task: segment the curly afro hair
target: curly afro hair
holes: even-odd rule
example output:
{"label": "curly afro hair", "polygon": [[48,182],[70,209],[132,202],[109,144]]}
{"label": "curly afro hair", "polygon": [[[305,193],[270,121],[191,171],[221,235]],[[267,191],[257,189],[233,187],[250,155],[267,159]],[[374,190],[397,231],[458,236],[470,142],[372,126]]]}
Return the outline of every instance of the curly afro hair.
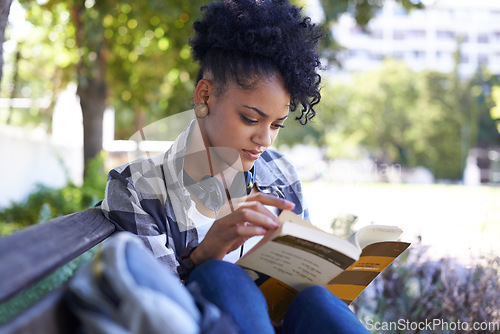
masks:
{"label": "curly afro hair", "polygon": [[319,87],[321,78],[317,71],[320,66],[319,56],[315,48],[323,34],[322,28],[312,23],[309,17],[302,16],[301,9],[289,4],[287,0],[224,0],[202,7],[203,17],[193,24],[195,34],[190,40],[194,59],[200,63],[200,69],[197,80],[202,79],[205,72],[209,72],[213,76],[217,94],[223,92],[227,82],[237,83],[243,88],[251,88],[260,77],[279,74],[291,96],[290,110],[294,111],[301,105],[301,114],[295,118],[304,124],[315,115],[314,106],[319,103],[321,96]]}

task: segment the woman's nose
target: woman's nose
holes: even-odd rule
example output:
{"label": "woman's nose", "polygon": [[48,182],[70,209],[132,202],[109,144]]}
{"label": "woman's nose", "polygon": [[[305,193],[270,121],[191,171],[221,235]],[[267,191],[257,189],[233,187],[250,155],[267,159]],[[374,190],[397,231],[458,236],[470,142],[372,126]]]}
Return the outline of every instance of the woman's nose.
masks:
{"label": "woman's nose", "polygon": [[272,135],[270,131],[266,126],[265,128],[261,128],[257,130],[253,137],[253,142],[265,148],[270,147],[273,141]]}

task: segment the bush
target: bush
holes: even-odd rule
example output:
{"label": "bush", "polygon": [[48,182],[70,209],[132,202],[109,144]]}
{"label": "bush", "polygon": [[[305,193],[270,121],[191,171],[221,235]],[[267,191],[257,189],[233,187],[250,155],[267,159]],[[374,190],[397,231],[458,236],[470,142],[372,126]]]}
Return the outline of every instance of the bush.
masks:
{"label": "bush", "polygon": [[38,184],[35,191],[29,195],[25,201],[14,203],[0,211],[0,235],[4,235],[12,233],[16,229],[22,228],[60,216],[83,210],[93,206],[103,198],[107,179],[107,174],[104,170],[104,154],[101,154],[91,161],[89,165],[87,175],[82,186],[78,187],[72,183],[68,183],[64,188],[57,189]]}
{"label": "bush", "polygon": [[[424,247],[419,241],[415,243],[378,276],[351,305],[358,317],[372,333],[500,333],[500,257],[494,254],[469,259],[466,263],[450,257],[435,259],[429,257],[431,247]],[[345,237],[350,236],[354,231],[353,227],[357,219],[356,215],[346,215],[334,219],[331,227],[335,234]],[[443,326],[436,326],[429,330],[424,325],[435,320],[442,322]],[[489,327],[480,330],[471,328],[473,323]],[[452,328],[458,324],[471,327]],[[421,329],[411,327],[419,324]],[[390,324],[395,325],[390,329],[386,329]]]}
{"label": "bush", "polygon": [[[453,258],[444,258],[437,260],[425,259],[428,250],[419,245],[413,247],[410,253],[396,261],[379,276],[364,293],[360,295],[353,305],[359,318],[366,324],[378,322],[398,324],[423,324],[435,321],[445,323],[430,330],[423,325],[419,328],[411,328],[400,326],[390,331],[392,333],[456,333],[500,333],[500,258],[492,254],[484,257],[474,259],[470,264],[465,265]],[[483,324],[490,327],[479,331],[472,328],[473,323]],[[460,323],[470,327],[453,327]],[[374,333],[386,331],[375,331]]]}

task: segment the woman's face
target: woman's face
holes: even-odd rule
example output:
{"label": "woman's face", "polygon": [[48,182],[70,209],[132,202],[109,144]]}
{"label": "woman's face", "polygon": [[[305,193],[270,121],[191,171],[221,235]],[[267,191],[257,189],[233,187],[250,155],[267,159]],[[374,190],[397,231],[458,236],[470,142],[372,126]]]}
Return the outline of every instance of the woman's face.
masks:
{"label": "woman's face", "polygon": [[[267,148],[272,145],[289,113],[290,94],[286,90],[282,81],[278,76],[260,79],[252,89],[243,89],[235,83],[228,84],[224,92],[218,95],[210,94],[206,100],[210,113],[204,118],[200,120],[200,126],[206,140],[206,144],[210,147],[226,147],[234,149],[238,153],[245,171],[250,170],[254,163]],[[232,164],[231,160],[223,162]]]}

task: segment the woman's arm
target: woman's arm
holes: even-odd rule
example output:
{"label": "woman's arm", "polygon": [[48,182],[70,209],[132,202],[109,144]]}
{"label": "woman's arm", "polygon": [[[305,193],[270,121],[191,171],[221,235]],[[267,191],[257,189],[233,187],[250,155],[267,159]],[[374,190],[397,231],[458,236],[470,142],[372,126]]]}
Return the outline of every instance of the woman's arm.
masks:
{"label": "woman's arm", "polygon": [[156,193],[148,196],[151,179],[145,180],[144,176],[137,177],[134,165],[126,164],[110,171],[106,188],[105,197],[102,203],[102,210],[104,214],[109,220],[115,224],[117,231],[128,231],[137,235],[152,252],[154,256],[163,262],[175,273],[178,265],[175,249],[168,217],[165,212],[165,200],[166,192],[158,192],[158,188],[154,190]]}
{"label": "woman's arm", "polygon": [[216,220],[201,243],[191,254],[191,259],[196,266],[211,259],[222,259],[225,255],[241,246],[248,238],[255,236],[264,235],[267,231],[277,229],[279,225],[278,217],[267,209],[264,205],[274,206],[281,210],[292,210],[294,207],[294,203],[277,197],[260,193],[251,195],[232,213],[220,219]]}

